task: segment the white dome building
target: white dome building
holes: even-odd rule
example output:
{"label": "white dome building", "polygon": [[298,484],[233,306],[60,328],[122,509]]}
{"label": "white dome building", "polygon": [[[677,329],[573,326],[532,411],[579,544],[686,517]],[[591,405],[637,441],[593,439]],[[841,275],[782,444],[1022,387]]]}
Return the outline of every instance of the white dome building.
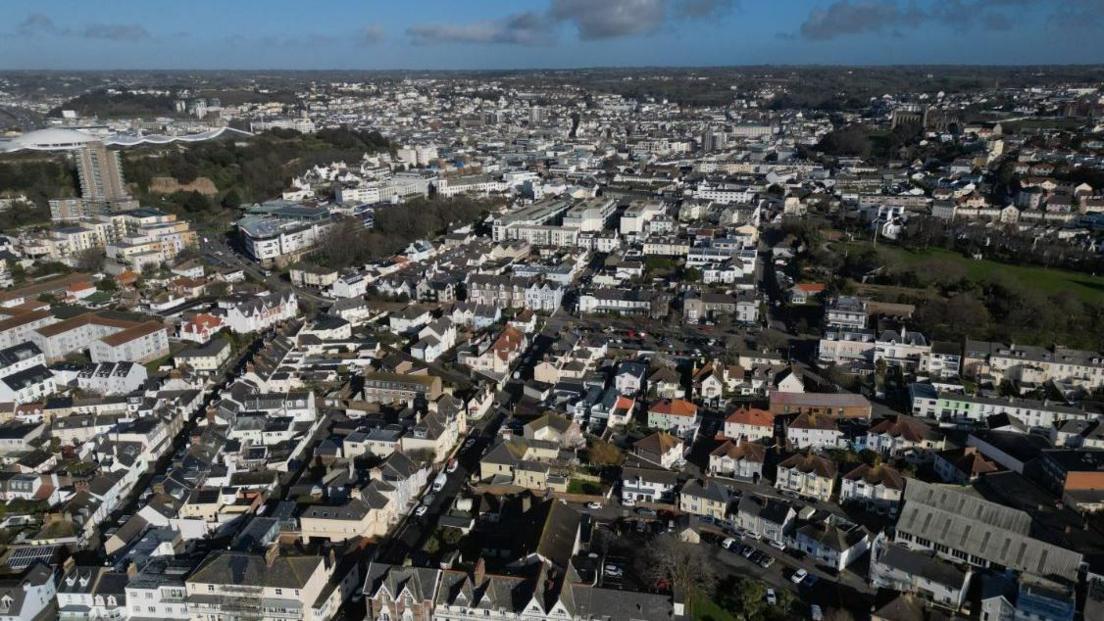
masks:
{"label": "white dome building", "polygon": [[25,133],[5,142],[0,142],[0,151],[9,152],[24,150],[45,151],[55,151],[79,149],[89,142],[95,142],[101,139],[91,134],[75,130],[62,128],[46,128]]}

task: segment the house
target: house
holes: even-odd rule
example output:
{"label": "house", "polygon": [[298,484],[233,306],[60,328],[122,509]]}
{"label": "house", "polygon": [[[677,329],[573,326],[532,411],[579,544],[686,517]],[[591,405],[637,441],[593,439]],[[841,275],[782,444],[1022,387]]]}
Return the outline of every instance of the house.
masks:
{"label": "house", "polygon": [[417,333],[418,341],[411,346],[411,355],[416,358],[428,362],[432,362],[436,360],[447,351],[456,345],[457,335],[456,327],[450,319],[443,317],[423,326]]}
{"label": "house", "polygon": [[490,345],[480,351],[470,352],[462,352],[458,359],[460,363],[495,380],[502,380],[507,377],[515,361],[528,348],[528,338],[523,332],[511,326],[507,326]]}
{"label": "house", "polygon": [[904,477],[894,468],[885,464],[874,466],[862,464],[841,476],[840,503],[857,503],[877,512],[895,515],[900,504],[905,482]]}
{"label": "house", "polygon": [[825,290],[827,285],[821,283],[798,283],[789,289],[789,293],[790,304],[801,305],[815,303]]}
{"label": "house", "polygon": [[825,312],[825,326],[830,327],[847,328],[859,330],[867,327],[868,315],[867,302],[855,296],[837,296],[828,301]]}
{"label": "house", "polygon": [[972,483],[985,474],[999,471],[1000,469],[995,463],[987,459],[976,447],[969,446],[941,451],[935,454],[932,463],[933,469],[942,481],[948,483],[966,484]]}
{"label": "house", "polygon": [[711,452],[709,456],[709,472],[713,475],[726,476],[758,483],[762,477],[766,454],[766,445],[744,439],[735,442],[727,440]]}
{"label": "house", "polygon": [[530,421],[523,426],[523,437],[527,440],[535,440],[547,442],[553,442],[564,448],[582,448],[585,444],[585,438],[580,427],[577,422],[570,418],[549,413]]}
{"label": "house", "polygon": [[735,523],[736,527],[756,535],[766,540],[781,543],[785,541],[786,537],[796,518],[797,514],[793,507],[787,502],[774,498],[752,493],[742,495],[738,504]]}
{"label": "house", "polygon": [[298,556],[282,555],[276,545],[271,545],[264,554],[234,551],[215,551],[209,554],[185,581],[186,601],[189,616],[193,619],[222,619],[246,616],[265,616],[264,609],[272,607],[272,602],[281,602],[279,606],[296,611],[306,621],[327,621],[335,616],[342,603],[360,583],[359,572],[344,565],[345,575],[337,574],[339,566],[331,557],[311,555]]}
{"label": "house", "polygon": [[384,620],[432,621],[436,595],[440,578],[440,570],[435,568],[403,567],[374,562],[368,566],[362,592],[367,602],[369,619]]}
{"label": "house", "polygon": [[858,525],[837,526],[829,521],[823,522],[814,522],[798,528],[793,538],[796,548],[803,551],[818,564],[827,566],[836,571],[842,571],[869,549],[870,536],[866,529]]}
{"label": "house", "polygon": [[430,323],[432,319],[429,309],[414,305],[410,305],[397,312],[392,313],[388,318],[388,323],[390,330],[396,334],[415,334],[424,326]]}
{"label": "house", "polygon": [[552,490],[566,493],[567,486],[566,465],[559,462],[560,448],[558,443],[544,440],[513,438],[500,442],[488,450],[480,461],[480,478],[485,481],[510,484],[537,491]]}
{"label": "house", "polygon": [[737,492],[717,481],[710,479],[703,482],[695,479],[686,483],[679,493],[679,509],[686,514],[709,518],[718,523],[722,523],[728,520],[730,504],[740,496]]}
{"label": "house", "polygon": [[760,409],[747,407],[733,411],[724,421],[724,436],[729,439],[734,440],[746,439],[752,441],[763,439],[773,439],[775,429],[774,414]]}
{"label": "house", "polygon": [[647,365],[640,361],[620,361],[614,374],[614,385],[622,395],[630,396],[634,396],[641,392],[644,387],[645,377],[647,373]]}
{"label": "house", "polygon": [[751,325],[759,320],[759,302],[753,294],[743,293],[737,296],[720,293],[705,292],[688,294],[683,303],[684,319],[690,323],[715,319],[722,315],[730,315],[738,322]]}
{"label": "house", "polygon": [[622,503],[628,506],[632,506],[638,502],[655,503],[670,502],[674,499],[674,492],[678,482],[678,473],[663,469],[626,466],[622,468],[621,483],[622,487],[621,494]]}
{"label": "house", "polygon": [[933,553],[915,550],[893,543],[883,534],[878,534],[870,544],[871,553],[869,574],[871,585],[877,588],[918,595],[934,606],[957,612],[964,605],[973,573],[970,569],[962,569],[955,565],[939,559]]}
{"label": "house", "polygon": [[792,448],[800,450],[810,449],[818,451],[841,448],[843,443],[843,434],[839,427],[838,418],[806,412],[800,414],[787,425],[786,432],[787,441]]}
{"label": "house", "polygon": [[[336,505],[316,504],[306,507],[299,517],[300,529],[300,536],[304,541],[325,540],[336,543],[360,537],[368,538],[382,536],[386,534],[389,527],[399,516],[395,503],[388,497],[392,491],[389,485],[378,481],[360,492],[360,498],[354,498]],[[388,495],[381,491],[386,490]]]}
{"label": "house", "polygon": [[198,313],[180,323],[177,334],[179,339],[202,344],[210,340],[214,334],[227,327],[224,323],[222,317],[208,313]]}
{"label": "house", "polygon": [[656,370],[647,380],[650,393],[659,398],[677,399],[686,398],[685,390],[678,372],[670,367],[664,366]]}
{"label": "house", "polygon": [[4,621],[31,621],[52,618],[51,610],[56,604],[55,600],[57,591],[54,569],[42,561],[33,561],[17,573],[10,574],[0,579],[0,618]]}
{"label": "house", "polygon": [[780,490],[803,497],[815,499],[824,502],[829,502],[834,490],[837,473],[837,465],[829,459],[815,454],[800,454],[795,454],[779,463],[776,470],[775,487]]}
{"label": "house", "polygon": [[639,458],[667,469],[671,469],[682,463],[686,449],[682,439],[662,431],[653,433],[633,443],[632,453]]}
{"label": "house", "polygon": [[699,418],[696,405],[691,402],[681,399],[661,399],[652,403],[648,408],[647,425],[651,428],[672,432],[681,437],[691,437],[696,434],[699,423]]}
{"label": "house", "polygon": [[719,404],[723,397],[728,385],[727,369],[718,361],[714,361],[705,365],[693,373],[691,378],[694,397],[709,404]]}
{"label": "house", "polygon": [[119,362],[113,363],[106,362],[87,365],[77,373],[76,383],[77,387],[86,392],[107,396],[128,394],[137,390],[146,382],[148,375],[147,369],[143,365],[129,362]]}
{"label": "house", "polygon": [[212,339],[201,345],[180,351],[174,355],[174,365],[178,368],[185,366],[197,372],[209,374],[217,371],[230,359],[232,348],[229,341],[219,338]]}
{"label": "house", "polygon": [[875,422],[860,439],[862,447],[886,457],[905,458],[914,463],[928,463],[934,454],[944,448],[944,436],[925,422],[910,416],[896,415]]}
{"label": "house", "polygon": [[289,290],[285,292],[267,291],[252,296],[236,295],[219,301],[217,310],[223,321],[232,331],[241,334],[264,331],[276,324],[296,317],[299,312],[298,301],[294,292]]}
{"label": "house", "polygon": [[75,619],[79,618],[92,619],[127,618],[125,592],[129,577],[124,573],[112,571],[110,567],[90,566],[80,566],[73,563],[66,563],[63,567],[62,575],[57,585],[56,597],[57,601],[57,619]]}

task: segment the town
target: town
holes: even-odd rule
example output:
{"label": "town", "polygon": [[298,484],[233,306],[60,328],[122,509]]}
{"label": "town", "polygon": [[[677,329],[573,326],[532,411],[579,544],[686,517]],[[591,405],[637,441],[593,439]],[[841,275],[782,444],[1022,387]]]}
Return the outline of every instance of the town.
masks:
{"label": "town", "polygon": [[[46,90],[32,74],[0,73],[0,78],[0,296],[0,615],[12,619],[595,620],[872,619],[1086,620],[1104,618],[1104,275],[1104,75],[1095,67],[1035,75],[996,68],[793,69],[781,67],[486,74],[333,75],[73,74]],[[809,103],[821,80],[837,82],[847,98]]]}

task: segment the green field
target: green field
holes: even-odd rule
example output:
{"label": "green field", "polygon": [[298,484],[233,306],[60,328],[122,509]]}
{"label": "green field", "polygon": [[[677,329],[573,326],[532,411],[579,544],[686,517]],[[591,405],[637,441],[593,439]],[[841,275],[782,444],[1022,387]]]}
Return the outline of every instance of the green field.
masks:
{"label": "green field", "polygon": [[1000,274],[1028,288],[1037,290],[1048,295],[1062,291],[1073,292],[1086,302],[1095,303],[1104,303],[1104,277],[1090,275],[1085,273],[1031,266],[1018,266],[987,260],[973,260],[953,251],[937,248],[919,252],[915,252],[881,244],[878,248],[879,253],[893,264],[910,266],[934,259],[957,263],[962,266],[971,280],[983,280],[995,274]]}

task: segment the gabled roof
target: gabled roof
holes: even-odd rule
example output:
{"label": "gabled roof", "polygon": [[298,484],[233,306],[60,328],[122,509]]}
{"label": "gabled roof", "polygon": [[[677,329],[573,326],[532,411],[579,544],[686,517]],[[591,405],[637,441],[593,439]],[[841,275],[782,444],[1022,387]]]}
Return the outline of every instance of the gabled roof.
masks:
{"label": "gabled roof", "polygon": [[890,466],[885,464],[880,464],[876,466],[872,466],[868,464],[862,464],[843,475],[843,479],[855,481],[860,480],[872,485],[876,485],[880,484],[891,489],[900,490],[904,490],[904,478],[897,470]]}
{"label": "gabled roof", "polygon": [[744,440],[738,443],[728,440],[709,453],[712,456],[723,457],[727,457],[734,460],[744,460],[757,463],[765,463],[766,447],[761,444]]}
{"label": "gabled roof", "polygon": [[778,468],[796,469],[801,472],[806,473],[815,473],[816,476],[823,478],[834,478],[837,474],[837,465],[832,461],[824,457],[809,453],[811,454],[795,454],[778,464]]}
{"label": "gabled roof", "polygon": [[734,410],[725,420],[726,423],[748,425],[773,428],[774,424],[774,415],[769,412],[759,409],[751,407]]}
{"label": "gabled roof", "polygon": [[691,402],[681,399],[662,399],[652,403],[649,409],[650,413],[687,417],[692,417],[697,415],[697,406]]}

